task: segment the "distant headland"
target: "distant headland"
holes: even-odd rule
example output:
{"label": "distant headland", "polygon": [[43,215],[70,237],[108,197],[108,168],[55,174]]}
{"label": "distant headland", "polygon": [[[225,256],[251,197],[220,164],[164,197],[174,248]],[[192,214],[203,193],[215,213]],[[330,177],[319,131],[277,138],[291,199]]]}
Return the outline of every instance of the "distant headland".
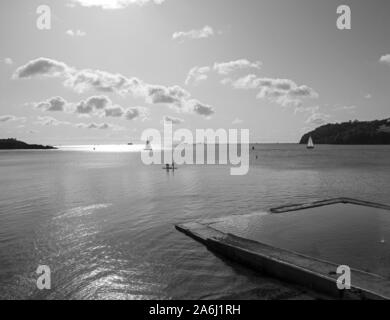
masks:
{"label": "distant headland", "polygon": [[367,145],[390,144],[390,119],[383,119],[385,120],[363,121],[352,121],[341,123],[331,124],[327,124],[317,128],[314,130],[303,135],[300,141],[300,144],[307,144],[310,135],[316,144],[334,144]]}
{"label": "distant headland", "polygon": [[6,150],[25,149],[48,150],[51,149],[58,149],[56,148],[51,146],[47,146],[32,144],[28,144],[24,142],[11,138],[7,139],[0,139],[0,150]]}

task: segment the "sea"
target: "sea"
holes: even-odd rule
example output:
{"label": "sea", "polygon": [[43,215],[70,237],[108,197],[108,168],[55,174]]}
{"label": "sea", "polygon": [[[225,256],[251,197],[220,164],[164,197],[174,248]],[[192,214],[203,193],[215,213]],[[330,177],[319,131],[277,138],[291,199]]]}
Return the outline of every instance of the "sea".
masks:
{"label": "sea", "polygon": [[[230,165],[182,165],[174,172],[163,170],[161,165],[145,165],[141,160],[139,148],[128,146],[63,146],[56,150],[36,150],[0,151],[0,299],[224,299],[237,298],[260,299],[278,299],[311,296],[300,288],[282,282],[240,265],[210,251],[203,245],[177,231],[174,224],[204,219],[255,214],[268,214],[270,208],[288,204],[300,203],[337,197],[348,197],[390,205],[390,146],[341,146],[319,145],[313,150],[307,150],[305,145],[289,144],[257,144],[250,152],[250,169],[243,177],[230,175]],[[38,289],[38,266],[47,266],[50,270],[50,289]]]}

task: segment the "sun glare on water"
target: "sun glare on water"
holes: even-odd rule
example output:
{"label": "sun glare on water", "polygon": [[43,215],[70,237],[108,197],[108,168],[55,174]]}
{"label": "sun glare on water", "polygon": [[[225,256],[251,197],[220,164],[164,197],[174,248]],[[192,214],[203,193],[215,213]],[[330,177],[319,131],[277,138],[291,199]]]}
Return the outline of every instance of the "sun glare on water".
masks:
{"label": "sun glare on water", "polygon": [[[136,145],[77,145],[61,146],[57,146],[57,148],[61,151],[72,151],[95,152],[140,152],[144,150],[145,149],[145,145],[138,144]],[[162,149],[158,146],[153,146],[153,150],[159,150]]]}

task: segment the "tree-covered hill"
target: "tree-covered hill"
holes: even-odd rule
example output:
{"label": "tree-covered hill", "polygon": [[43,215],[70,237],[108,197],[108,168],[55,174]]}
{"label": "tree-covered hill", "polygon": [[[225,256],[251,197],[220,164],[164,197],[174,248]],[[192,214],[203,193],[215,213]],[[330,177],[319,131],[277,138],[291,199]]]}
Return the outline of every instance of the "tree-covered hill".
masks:
{"label": "tree-covered hill", "polygon": [[390,119],[384,119],[386,120],[362,121],[353,121],[341,123],[322,125],[324,126],[319,127],[314,130],[303,135],[300,141],[301,144],[307,144],[310,135],[316,144],[386,144],[390,144]]}
{"label": "tree-covered hill", "polygon": [[56,149],[55,147],[49,146],[45,146],[33,144],[28,144],[24,142],[16,140],[16,139],[11,138],[9,139],[0,139],[0,149],[4,150],[13,149],[13,150],[18,149]]}

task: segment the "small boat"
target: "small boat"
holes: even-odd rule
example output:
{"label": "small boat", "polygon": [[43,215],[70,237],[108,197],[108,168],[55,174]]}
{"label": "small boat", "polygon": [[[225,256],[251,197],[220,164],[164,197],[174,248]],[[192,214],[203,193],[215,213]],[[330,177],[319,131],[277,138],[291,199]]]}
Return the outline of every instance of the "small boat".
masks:
{"label": "small boat", "polygon": [[151,144],[149,140],[146,141],[145,149],[143,150],[148,151],[152,151],[153,150],[151,146]]}
{"label": "small boat", "polygon": [[312,137],[310,136],[308,141],[307,148],[308,149],[314,149],[314,143]]}

